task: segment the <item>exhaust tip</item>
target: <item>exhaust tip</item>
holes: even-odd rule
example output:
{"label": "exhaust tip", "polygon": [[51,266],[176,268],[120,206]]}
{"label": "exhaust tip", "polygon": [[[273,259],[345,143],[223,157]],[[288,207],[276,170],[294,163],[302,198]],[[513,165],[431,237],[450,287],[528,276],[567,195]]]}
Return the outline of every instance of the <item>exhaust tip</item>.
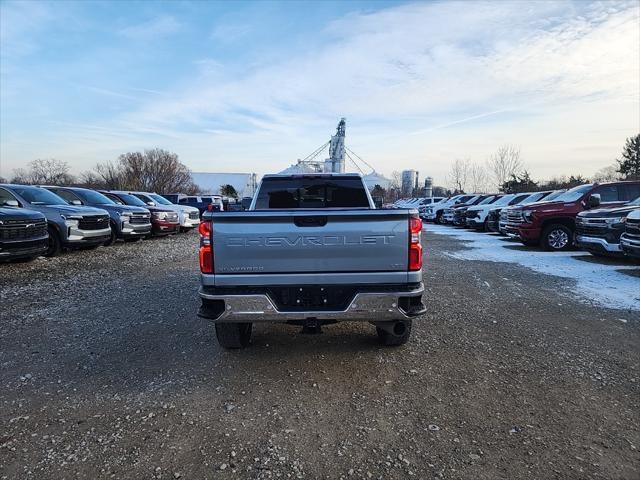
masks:
{"label": "exhaust tip", "polygon": [[401,336],[405,334],[407,328],[406,327],[405,323],[401,321],[399,321],[395,323],[393,327],[393,331],[394,335]]}

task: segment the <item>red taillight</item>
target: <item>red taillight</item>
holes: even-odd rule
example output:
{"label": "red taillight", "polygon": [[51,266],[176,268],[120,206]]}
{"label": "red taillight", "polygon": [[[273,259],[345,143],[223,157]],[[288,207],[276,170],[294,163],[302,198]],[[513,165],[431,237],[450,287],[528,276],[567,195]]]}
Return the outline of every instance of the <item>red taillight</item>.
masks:
{"label": "red taillight", "polygon": [[209,246],[201,246],[199,250],[199,255],[200,269],[202,273],[213,273],[214,264],[213,261],[213,253],[212,248],[209,244]]}
{"label": "red taillight", "polygon": [[409,247],[408,270],[411,271],[419,271],[422,267],[422,247],[420,241],[423,224],[421,219],[418,217],[409,217]]}
{"label": "red taillight", "polygon": [[199,223],[198,229],[201,239],[201,244],[203,239],[205,239],[209,240],[210,238],[212,227],[212,223],[209,221],[203,221]]}
{"label": "red taillight", "polygon": [[208,221],[203,221],[199,224],[198,229],[200,236],[200,244],[199,255],[200,269],[202,273],[213,273],[214,269],[214,259],[213,248],[211,238],[212,227],[212,222]]}

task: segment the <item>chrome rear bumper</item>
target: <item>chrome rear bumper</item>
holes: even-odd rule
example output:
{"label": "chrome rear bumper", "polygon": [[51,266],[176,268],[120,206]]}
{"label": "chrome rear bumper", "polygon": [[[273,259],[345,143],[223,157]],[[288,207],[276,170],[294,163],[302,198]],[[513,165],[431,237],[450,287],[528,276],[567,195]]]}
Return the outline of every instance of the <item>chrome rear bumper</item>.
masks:
{"label": "chrome rear bumper", "polygon": [[[410,291],[394,292],[376,292],[357,293],[346,309],[339,311],[279,311],[267,294],[228,295],[213,295],[206,293],[202,287],[198,293],[203,301],[203,307],[200,312],[200,316],[221,322],[285,322],[306,319],[338,321],[385,321],[411,318],[424,314],[425,308],[408,312],[402,309],[400,299],[404,297],[420,297],[424,291],[424,286],[420,283],[420,287]],[[204,305],[207,301],[218,301],[219,311],[214,315],[208,314]]]}

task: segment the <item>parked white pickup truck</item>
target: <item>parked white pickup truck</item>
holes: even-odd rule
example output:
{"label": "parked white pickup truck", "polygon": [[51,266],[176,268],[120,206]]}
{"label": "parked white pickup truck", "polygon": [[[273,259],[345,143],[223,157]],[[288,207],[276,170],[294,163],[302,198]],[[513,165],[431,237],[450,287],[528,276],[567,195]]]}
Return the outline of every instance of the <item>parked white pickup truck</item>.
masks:
{"label": "parked white pickup truck", "polygon": [[285,322],[318,331],[322,325],[348,320],[365,321],[375,324],[380,341],[386,345],[406,344],[411,332],[412,319],[426,312],[423,302],[421,222],[416,209],[376,209],[361,176],[357,174],[312,174],[308,175],[268,175],[263,178],[249,210],[242,212],[206,212],[200,225],[201,316],[214,321],[218,341],[224,348],[239,348],[249,345],[253,322]]}

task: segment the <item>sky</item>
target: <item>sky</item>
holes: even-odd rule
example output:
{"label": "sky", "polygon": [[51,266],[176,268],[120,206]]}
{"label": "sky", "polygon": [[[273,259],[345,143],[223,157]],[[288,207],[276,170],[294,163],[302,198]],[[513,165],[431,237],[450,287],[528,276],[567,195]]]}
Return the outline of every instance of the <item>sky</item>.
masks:
{"label": "sky", "polygon": [[174,151],[192,171],[270,173],[280,171],[328,141],[341,117],[347,117],[347,146],[384,175],[410,167],[444,185],[451,163],[458,158],[482,162],[502,144],[519,146],[525,166],[535,179],[580,173],[587,176],[615,161],[627,137],[640,133],[640,1],[613,2],[497,1],[489,2],[266,2],[147,2],[0,1],[0,176],[10,177],[12,171],[39,157],[66,160],[76,174],[90,169],[98,162],[117,159],[120,153],[158,147]]}

